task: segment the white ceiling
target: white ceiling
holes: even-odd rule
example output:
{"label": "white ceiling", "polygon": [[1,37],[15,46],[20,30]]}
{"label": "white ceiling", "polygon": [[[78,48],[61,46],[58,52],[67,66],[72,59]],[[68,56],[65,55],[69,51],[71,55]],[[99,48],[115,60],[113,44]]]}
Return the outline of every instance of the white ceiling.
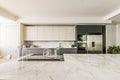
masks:
{"label": "white ceiling", "polygon": [[[113,12],[120,8],[120,0],[0,0],[0,7],[1,7],[15,15],[19,17],[19,21],[23,22],[28,21],[32,21],[30,22],[36,23],[33,21],[40,19],[42,21],[40,18],[44,19],[49,18],[64,18],[68,17],[70,18],[74,18],[74,20],[79,18],[80,20],[84,18],[86,19],[89,18],[90,20],[94,18],[94,20],[97,19],[97,20],[103,18],[103,19],[107,16],[111,14]],[[46,20],[50,20],[52,19],[48,19]],[[39,22],[38,20],[37,24]]]}

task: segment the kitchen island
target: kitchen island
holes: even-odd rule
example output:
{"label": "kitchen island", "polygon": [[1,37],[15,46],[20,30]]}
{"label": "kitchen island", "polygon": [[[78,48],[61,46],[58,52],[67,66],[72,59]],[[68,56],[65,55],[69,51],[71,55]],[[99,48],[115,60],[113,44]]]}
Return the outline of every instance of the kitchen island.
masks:
{"label": "kitchen island", "polygon": [[120,55],[118,54],[64,54],[64,61],[29,61],[22,61],[14,60],[4,63],[0,64],[0,80],[120,80]]}

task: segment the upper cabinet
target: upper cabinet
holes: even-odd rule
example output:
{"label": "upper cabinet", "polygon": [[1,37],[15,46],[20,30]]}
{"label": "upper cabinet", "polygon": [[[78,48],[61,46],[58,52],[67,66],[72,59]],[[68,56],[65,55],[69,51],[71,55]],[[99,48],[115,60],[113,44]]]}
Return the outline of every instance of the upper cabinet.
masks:
{"label": "upper cabinet", "polygon": [[43,40],[45,36],[43,35],[45,35],[44,31],[45,33],[44,28],[45,27],[37,27],[37,33],[36,31],[37,35],[37,40]]}
{"label": "upper cabinet", "polygon": [[33,26],[35,27],[31,26],[25,26],[24,29],[24,40],[30,40],[28,41],[32,40],[31,41],[36,40],[40,41],[39,40],[45,41],[44,40],[46,41],[59,40],[63,41],[61,40],[75,40],[75,26]]}
{"label": "upper cabinet", "polygon": [[29,26],[31,27],[28,26],[26,27],[24,27],[24,40],[37,40],[38,39],[37,36],[37,30],[38,32],[37,27]]}
{"label": "upper cabinet", "polygon": [[49,31],[47,34],[48,35],[46,39],[47,40],[59,40],[59,27],[57,26],[53,27],[48,27]]}
{"label": "upper cabinet", "polygon": [[75,26],[62,26],[62,28],[61,26],[59,30],[61,31],[59,31],[60,37],[59,39],[62,40],[75,40]]}
{"label": "upper cabinet", "polygon": [[67,40],[75,40],[75,27],[69,27],[67,30]]}

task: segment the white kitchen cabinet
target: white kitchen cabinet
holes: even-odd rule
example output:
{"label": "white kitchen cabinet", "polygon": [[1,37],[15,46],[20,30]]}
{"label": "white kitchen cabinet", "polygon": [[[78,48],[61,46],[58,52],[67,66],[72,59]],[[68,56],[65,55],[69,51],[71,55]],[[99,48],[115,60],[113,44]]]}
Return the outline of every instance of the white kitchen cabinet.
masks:
{"label": "white kitchen cabinet", "polygon": [[68,27],[62,26],[60,27],[59,28],[59,35],[60,33],[59,38],[61,40],[67,40],[67,31]]}
{"label": "white kitchen cabinet", "polygon": [[66,32],[67,38],[66,40],[75,40],[75,27],[71,26],[73,27],[66,27],[68,28]]}
{"label": "white kitchen cabinet", "polygon": [[45,26],[44,29],[44,40],[53,40],[52,37],[52,29],[54,28],[47,26]]}
{"label": "white kitchen cabinet", "polygon": [[44,35],[44,27],[37,27],[37,31],[38,29],[37,34],[37,40],[43,40],[45,36]]}
{"label": "white kitchen cabinet", "polygon": [[54,40],[59,40],[60,36],[59,37],[60,32],[58,31],[60,31],[58,26],[54,26],[56,27],[53,27],[52,32],[52,37],[50,37]]}
{"label": "white kitchen cabinet", "polygon": [[60,27],[60,40],[75,40],[75,27],[73,26],[64,26]]}
{"label": "white kitchen cabinet", "polygon": [[56,40],[75,40],[75,26],[36,26],[32,27],[30,26],[26,26],[24,29],[24,36],[25,36],[24,40],[40,40],[44,41],[42,40],[46,41],[50,41],[51,39],[51,41]]}
{"label": "white kitchen cabinet", "polygon": [[24,27],[24,40],[38,40],[37,35],[37,31],[38,33],[37,27],[33,27],[31,26],[29,27]]}
{"label": "white kitchen cabinet", "polygon": [[59,40],[59,27],[55,26],[56,27],[52,26],[45,26],[44,29],[44,36],[43,40]]}

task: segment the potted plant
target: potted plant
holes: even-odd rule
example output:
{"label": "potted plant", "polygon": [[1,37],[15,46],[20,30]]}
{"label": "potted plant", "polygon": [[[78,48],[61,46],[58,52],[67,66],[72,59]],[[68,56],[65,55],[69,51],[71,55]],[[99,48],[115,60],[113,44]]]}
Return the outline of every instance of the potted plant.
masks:
{"label": "potted plant", "polygon": [[120,54],[120,46],[109,46],[108,50],[107,48],[107,53],[114,54]]}

